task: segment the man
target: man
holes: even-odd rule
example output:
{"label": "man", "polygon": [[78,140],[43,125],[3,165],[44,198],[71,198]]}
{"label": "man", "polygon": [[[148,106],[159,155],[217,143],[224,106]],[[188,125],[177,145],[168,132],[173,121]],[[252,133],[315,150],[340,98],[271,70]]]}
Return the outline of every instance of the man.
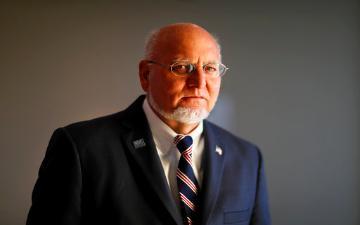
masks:
{"label": "man", "polygon": [[257,147],[204,120],[214,106],[220,90],[221,77],[227,69],[221,62],[220,47],[214,37],[204,29],[194,24],[181,23],[166,26],[153,33],[147,41],[145,59],[139,63],[139,76],[142,89],[146,92],[146,96],[141,96],[128,108],[122,112],[88,121],[76,123],[56,130],[51,139],[33,193],[33,201],[27,221],[27,225],[52,224],[70,225],[93,224],[119,225],[124,224],[144,225],[161,224],[167,225],[196,224],[234,224],[269,225],[270,221],[263,164],[260,152]]}

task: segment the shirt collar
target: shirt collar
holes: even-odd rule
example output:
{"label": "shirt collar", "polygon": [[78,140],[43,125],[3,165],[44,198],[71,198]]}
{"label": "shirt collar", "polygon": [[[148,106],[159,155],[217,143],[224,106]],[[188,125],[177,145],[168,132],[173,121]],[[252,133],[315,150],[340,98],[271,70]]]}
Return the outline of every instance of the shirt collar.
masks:
{"label": "shirt collar", "polygon": [[[166,155],[170,151],[173,144],[174,139],[178,134],[158,117],[154,112],[150,106],[148,102],[147,97],[143,103],[143,109],[148,121],[150,129],[152,133],[154,140],[156,146],[159,154]],[[190,135],[193,139],[194,146],[196,146],[200,139],[203,132],[203,121],[201,121],[195,129],[187,135]]]}

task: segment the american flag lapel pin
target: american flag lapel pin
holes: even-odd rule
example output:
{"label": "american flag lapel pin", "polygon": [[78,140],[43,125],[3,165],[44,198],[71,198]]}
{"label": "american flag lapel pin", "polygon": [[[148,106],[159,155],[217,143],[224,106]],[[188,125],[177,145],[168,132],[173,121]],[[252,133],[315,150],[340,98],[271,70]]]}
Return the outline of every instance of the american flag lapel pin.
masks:
{"label": "american flag lapel pin", "polygon": [[223,153],[222,149],[218,146],[216,146],[216,149],[215,151],[220,157]]}

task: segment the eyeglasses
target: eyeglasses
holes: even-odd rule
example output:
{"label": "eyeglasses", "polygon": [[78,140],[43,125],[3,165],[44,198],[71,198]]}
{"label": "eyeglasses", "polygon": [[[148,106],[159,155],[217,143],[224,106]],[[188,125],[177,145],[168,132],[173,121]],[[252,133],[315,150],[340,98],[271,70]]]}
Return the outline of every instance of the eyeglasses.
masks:
{"label": "eyeglasses", "polygon": [[[170,65],[166,65],[159,63],[155,61],[148,60],[147,62],[153,64],[155,64],[161,66],[170,70],[173,74],[181,76],[188,76],[192,74],[196,69],[197,71],[197,66],[198,65],[187,62],[183,62],[179,61],[180,62],[174,62],[174,63]],[[202,69],[205,74],[210,77],[220,77],[224,75],[228,69],[226,66],[221,63],[210,63],[202,65]]]}

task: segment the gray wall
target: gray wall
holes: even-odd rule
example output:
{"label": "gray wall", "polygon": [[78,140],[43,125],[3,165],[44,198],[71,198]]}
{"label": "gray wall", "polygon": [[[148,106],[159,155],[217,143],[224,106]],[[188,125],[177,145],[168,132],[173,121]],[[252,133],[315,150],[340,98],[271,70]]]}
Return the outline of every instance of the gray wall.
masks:
{"label": "gray wall", "polygon": [[47,1],[32,3],[22,2],[0,3],[0,108],[0,177],[0,225],[17,225],[24,224],[30,203],[31,192],[52,131],[69,123],[111,113],[124,108],[141,92],[137,76],[137,62],[141,59],[144,37],[150,29],[169,23],[183,21],[191,21],[204,26],[219,36],[223,47],[223,60],[231,68],[223,80],[222,94],[211,119],[237,134],[258,144],[262,149],[265,159],[274,225],[359,225],[360,199],[359,159],[360,107],[359,42],[359,4],[355,1],[263,1],[145,0],[128,2],[76,3],[72,1],[58,3]]}

